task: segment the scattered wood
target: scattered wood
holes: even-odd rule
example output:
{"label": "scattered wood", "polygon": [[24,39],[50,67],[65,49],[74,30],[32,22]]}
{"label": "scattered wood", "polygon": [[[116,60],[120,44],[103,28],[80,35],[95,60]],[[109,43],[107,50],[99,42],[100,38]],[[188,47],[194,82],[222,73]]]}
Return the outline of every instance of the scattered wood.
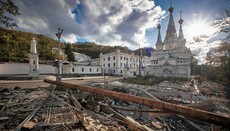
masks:
{"label": "scattered wood", "polygon": [[55,123],[45,123],[39,124],[36,126],[41,127],[48,127],[59,126],[65,124],[65,123],[69,125],[70,126],[77,126],[79,123],[79,121],[75,121],[73,122],[69,122]]}
{"label": "scattered wood", "polygon": [[130,130],[134,129],[138,131],[139,129],[139,131],[144,130],[141,126],[136,124],[137,123],[134,123],[127,118],[123,116],[122,115],[111,108],[104,106],[101,107],[101,108],[103,112],[110,114],[113,114],[114,117],[122,121],[129,126],[127,127],[131,129]]}
{"label": "scattered wood", "polygon": [[217,125],[229,126],[230,124],[230,117],[223,116],[218,114],[201,110],[187,107],[179,105],[155,100],[138,96],[135,96],[123,93],[107,90],[103,89],[99,89],[88,86],[82,85],[73,84],[66,82],[58,82],[51,80],[45,79],[44,82],[55,84],[63,86],[67,88],[76,89],[90,92],[104,96],[106,96],[116,98],[120,100],[133,102],[147,106],[151,108],[156,108],[162,110],[170,111],[175,113],[200,120],[206,121],[212,123],[219,124]]}
{"label": "scattered wood", "polygon": [[156,122],[152,121],[151,123],[154,127],[158,129],[162,129],[163,127],[161,124],[161,123]]}
{"label": "scattered wood", "polygon": [[185,125],[187,125],[187,128],[188,126],[191,130],[198,131],[203,131],[205,130],[201,128],[193,122],[189,120],[188,121],[185,117],[178,115],[177,116],[183,120]]}
{"label": "scattered wood", "polygon": [[26,119],[24,119],[24,121],[20,124],[19,125],[15,130],[16,131],[20,131],[23,125],[29,121],[30,121],[31,118],[36,114],[39,109],[43,106],[50,96],[49,96],[43,101],[44,102],[40,104]]}
{"label": "scattered wood", "polygon": [[34,129],[36,125],[34,122],[30,121],[29,121],[23,125],[23,128],[30,129]]}
{"label": "scattered wood", "polygon": [[132,109],[124,108],[120,106],[111,105],[99,103],[98,104],[102,106],[106,106],[112,108],[112,109],[121,110],[135,112],[142,112],[157,113],[171,113],[168,111],[155,110],[151,109],[147,110],[141,109]]}
{"label": "scattered wood", "polygon": [[8,120],[10,118],[8,117],[0,117],[0,121]]}
{"label": "scattered wood", "polygon": [[80,109],[81,110],[83,110],[83,108],[76,98],[72,93],[73,92],[69,92],[70,94],[70,99],[74,106]]}

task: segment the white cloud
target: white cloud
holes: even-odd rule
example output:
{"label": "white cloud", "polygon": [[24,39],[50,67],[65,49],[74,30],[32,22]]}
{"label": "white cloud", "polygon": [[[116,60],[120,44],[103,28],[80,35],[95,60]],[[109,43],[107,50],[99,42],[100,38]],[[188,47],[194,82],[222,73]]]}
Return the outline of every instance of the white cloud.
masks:
{"label": "white cloud", "polygon": [[71,34],[67,35],[63,35],[62,38],[62,40],[63,38],[65,42],[73,43],[77,42],[77,38],[75,34]]}
{"label": "white cloud", "polygon": [[213,48],[218,47],[221,40],[220,39],[216,39],[213,41],[209,41],[209,39],[213,39],[212,36],[211,38],[204,40],[206,41],[196,42],[189,42],[187,43],[187,47],[190,48],[191,52],[196,56],[194,57],[198,60],[198,64],[205,64],[206,62],[206,56],[207,52],[211,49],[209,48]]}
{"label": "white cloud", "polygon": [[[220,42],[223,37],[224,39],[224,34],[221,33],[216,30],[218,29],[214,27],[211,22],[213,20],[210,18],[205,16],[201,18],[203,19],[197,18],[195,18],[189,22],[184,25],[184,33],[185,37],[187,40],[187,47],[191,50],[194,55],[195,53],[195,57],[198,61],[198,64],[205,64],[206,62],[205,58],[207,53],[210,49],[210,48],[217,47],[218,47]],[[193,15],[196,16],[196,15],[197,14]]]}
{"label": "white cloud", "polygon": [[[133,49],[138,48],[140,44],[144,46],[148,46],[149,44],[145,37],[145,31],[150,28],[155,27],[157,22],[157,18],[159,18],[166,13],[158,6],[155,6],[154,1],[142,0],[118,0],[114,1],[110,0],[50,0],[46,1],[40,0],[32,1],[24,0],[16,1],[15,2],[19,7],[22,14],[21,16],[15,18],[19,29],[39,33],[49,34],[54,39],[59,27],[64,30],[63,34],[63,38],[70,42],[74,42],[76,37],[83,38],[95,42],[99,44],[108,45],[124,45],[129,47]],[[72,11],[75,7],[79,7],[78,12],[80,14],[73,14]],[[76,19],[80,19],[80,23],[77,22]]]}

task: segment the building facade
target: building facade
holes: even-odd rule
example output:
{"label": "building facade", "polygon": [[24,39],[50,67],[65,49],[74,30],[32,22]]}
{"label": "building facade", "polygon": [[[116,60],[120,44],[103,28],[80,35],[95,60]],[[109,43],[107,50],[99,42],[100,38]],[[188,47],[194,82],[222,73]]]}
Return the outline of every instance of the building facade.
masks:
{"label": "building facade", "polygon": [[101,75],[102,73],[101,66],[87,65],[81,64],[71,63],[67,63],[69,64],[64,64],[62,65],[62,69],[61,74],[71,74],[86,75]]}
{"label": "building facade", "polygon": [[170,14],[169,19],[168,28],[167,26],[166,36],[163,42],[162,43],[161,35],[160,31],[161,27],[160,25],[157,26],[158,30],[158,35],[156,45],[156,49],[153,53],[151,57],[151,63],[146,70],[146,74],[151,75],[157,76],[172,77],[190,77],[191,72],[190,69],[191,57],[191,53],[190,49],[186,47],[186,40],[183,35],[182,25],[183,21],[183,20],[180,16],[180,18],[178,22],[180,25],[179,32],[178,36],[177,34],[173,18],[173,8],[172,5],[169,9]]}
{"label": "building facade", "polygon": [[[141,63],[142,69],[145,66],[150,64],[150,58],[146,56],[145,57],[141,56],[137,56],[132,53],[132,54],[123,53],[119,50],[116,51],[111,53],[103,54],[101,52],[100,57],[100,64],[105,74],[112,75],[123,75],[124,71],[127,70],[130,72],[132,72],[134,74],[138,74],[139,67],[139,63]],[[139,61],[140,60],[142,61]]]}
{"label": "building facade", "polygon": [[91,58],[87,55],[81,53],[73,52],[74,53],[75,61],[77,62],[81,62],[90,61]]}

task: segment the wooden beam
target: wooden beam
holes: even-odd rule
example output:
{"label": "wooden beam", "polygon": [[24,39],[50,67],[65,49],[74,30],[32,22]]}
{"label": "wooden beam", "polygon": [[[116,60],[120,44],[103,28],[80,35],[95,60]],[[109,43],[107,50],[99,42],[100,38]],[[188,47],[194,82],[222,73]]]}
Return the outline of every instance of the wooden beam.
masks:
{"label": "wooden beam", "polygon": [[197,109],[195,109],[179,105],[169,103],[155,100],[138,96],[135,96],[123,93],[112,91],[111,90],[99,89],[84,85],[71,84],[66,82],[57,82],[52,80],[46,79],[43,81],[45,82],[60,85],[61,85],[64,87],[72,89],[76,89],[84,91],[91,92],[94,94],[110,97],[125,101],[128,101],[140,104],[147,106],[151,108],[156,108],[158,109],[176,113],[181,115],[209,122],[214,124],[226,126],[230,126],[230,117],[224,116],[214,113],[201,110]]}
{"label": "wooden beam", "polygon": [[14,131],[21,131],[21,129],[25,123],[26,124],[32,117],[33,119],[33,117],[45,103],[49,98],[51,96],[48,96],[37,108],[36,107],[32,113],[31,111],[31,113],[26,119],[25,118],[23,122],[19,124],[17,128],[16,127]]}

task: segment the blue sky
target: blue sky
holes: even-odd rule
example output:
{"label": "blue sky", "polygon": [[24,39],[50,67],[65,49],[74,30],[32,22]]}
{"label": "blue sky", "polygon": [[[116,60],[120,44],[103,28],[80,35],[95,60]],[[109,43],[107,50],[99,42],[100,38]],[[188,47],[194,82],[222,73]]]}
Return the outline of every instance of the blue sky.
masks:
{"label": "blue sky", "polygon": [[[183,11],[182,16],[183,21],[184,19],[184,25],[188,24],[190,22],[198,20],[206,20],[206,22],[212,23],[219,14],[220,10],[228,6],[226,5],[230,5],[230,0],[174,0],[172,1],[172,5],[174,8],[174,13],[173,11],[174,20],[176,27],[177,31],[179,28],[178,20],[180,19],[179,15],[179,11]],[[170,8],[170,4],[169,0],[154,0],[155,4],[160,6],[163,10],[168,11],[169,6]],[[156,37],[152,37],[157,35],[157,31],[158,30],[154,29],[150,31],[149,30],[146,36],[150,42],[152,46],[154,45],[156,41]],[[166,15],[166,18],[162,19],[161,24],[162,29],[161,27],[162,38],[166,37],[165,36],[165,34],[167,27],[168,21],[168,17]]]}
{"label": "blue sky", "polygon": [[[22,15],[14,18],[18,25],[17,29],[41,34],[45,34],[57,40],[55,36],[59,28],[64,30],[62,37],[62,40],[71,43],[88,41],[103,45],[116,46],[126,46],[131,49],[137,49],[141,44],[141,47],[155,47],[155,44],[157,36],[157,31],[156,27],[159,22],[161,23],[161,27],[162,39],[164,40],[168,22],[168,9],[170,6],[170,0],[152,0],[154,1],[146,0],[46,0],[44,3],[44,0],[13,0],[18,7]],[[178,29],[179,11],[183,11],[182,16],[184,20],[183,27],[185,37],[187,41],[187,45],[197,57],[201,63],[204,63],[206,54],[209,48],[218,46],[219,40],[223,35],[218,32],[211,24],[218,15],[220,9],[230,5],[230,0],[172,0],[172,4],[174,8],[173,16],[177,31]]]}

